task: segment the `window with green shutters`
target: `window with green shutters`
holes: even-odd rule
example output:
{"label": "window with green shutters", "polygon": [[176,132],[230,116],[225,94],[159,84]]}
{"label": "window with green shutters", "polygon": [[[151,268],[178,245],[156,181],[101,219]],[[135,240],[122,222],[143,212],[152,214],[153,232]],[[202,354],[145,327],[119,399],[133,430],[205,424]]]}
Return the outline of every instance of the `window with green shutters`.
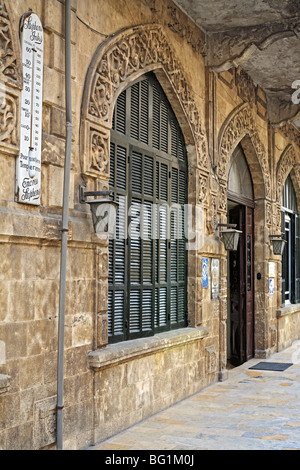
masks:
{"label": "window with green shutters", "polygon": [[283,305],[294,303],[300,303],[300,221],[298,211],[296,194],[291,177],[289,175],[284,186],[282,200],[282,229],[286,242],[282,258],[282,301]]}
{"label": "window with green shutters", "polygon": [[110,264],[109,277],[109,342],[117,342],[152,335],[156,333],[186,326],[186,278],[187,260],[184,233],[184,207],[186,203],[187,183],[187,167],[184,140],[178,123],[167,99],[154,74],[147,74],[120,94],[116,105],[111,136],[110,173],[110,187],[114,200],[120,203],[117,219],[117,227],[115,235],[110,241],[109,248]]}

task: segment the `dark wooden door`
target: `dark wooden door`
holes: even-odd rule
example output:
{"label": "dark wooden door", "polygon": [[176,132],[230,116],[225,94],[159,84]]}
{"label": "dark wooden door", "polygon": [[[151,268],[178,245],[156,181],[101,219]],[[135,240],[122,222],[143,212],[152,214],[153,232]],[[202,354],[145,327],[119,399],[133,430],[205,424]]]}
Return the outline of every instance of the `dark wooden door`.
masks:
{"label": "dark wooden door", "polygon": [[231,252],[229,256],[230,280],[230,296],[229,300],[230,304],[230,347],[231,357],[229,358],[234,365],[239,365],[253,358],[254,352],[254,289],[253,252],[254,248],[253,239],[253,209],[243,205],[239,205],[230,211],[230,223],[237,224],[237,228],[243,232],[240,237],[239,245],[236,252]]}
{"label": "dark wooden door", "polygon": [[245,253],[244,255],[245,259],[245,312],[245,342],[246,340],[245,349],[245,358],[247,361],[253,358],[254,352],[254,284],[253,253],[254,249],[253,232],[253,209],[245,206],[245,228],[244,245]]}

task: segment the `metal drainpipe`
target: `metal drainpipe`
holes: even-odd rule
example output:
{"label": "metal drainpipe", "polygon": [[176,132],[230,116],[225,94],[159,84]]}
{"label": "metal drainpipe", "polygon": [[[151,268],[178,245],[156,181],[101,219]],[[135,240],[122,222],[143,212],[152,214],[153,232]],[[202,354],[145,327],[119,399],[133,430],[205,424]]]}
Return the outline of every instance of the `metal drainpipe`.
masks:
{"label": "metal drainpipe", "polygon": [[65,84],[66,106],[66,140],[65,157],[63,202],[62,225],[61,259],[60,272],[60,284],[59,307],[58,336],[58,352],[57,375],[57,450],[63,450],[63,415],[64,401],[63,397],[64,373],[64,339],[65,317],[66,282],[67,260],[68,231],[69,225],[69,201],[70,179],[71,156],[72,134],[72,99],[71,76],[71,0],[65,0]]}

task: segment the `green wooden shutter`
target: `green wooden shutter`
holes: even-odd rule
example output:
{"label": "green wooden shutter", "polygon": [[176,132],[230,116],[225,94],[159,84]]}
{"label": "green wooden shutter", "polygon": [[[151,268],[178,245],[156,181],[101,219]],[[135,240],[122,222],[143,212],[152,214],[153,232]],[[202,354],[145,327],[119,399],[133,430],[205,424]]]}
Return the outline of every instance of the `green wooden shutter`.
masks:
{"label": "green wooden shutter", "polygon": [[300,303],[300,216],[296,214],[295,219],[295,301],[296,303]]}
{"label": "green wooden shutter", "polygon": [[[287,257],[288,255],[286,247],[285,246],[284,251],[282,257],[282,304],[284,307],[285,303],[285,296],[286,286],[287,266]],[[282,219],[282,226],[281,230],[284,237],[285,237],[286,233],[285,232],[285,212],[283,212],[281,213]]]}
{"label": "green wooden shutter", "polygon": [[[153,74],[148,74],[121,93],[116,104],[111,135],[110,187],[115,201],[119,201],[126,196],[126,204],[120,207],[117,221],[124,227],[130,224],[135,233],[131,232],[127,239],[120,238],[109,241],[109,296],[108,303],[109,325],[109,341],[114,342],[146,336],[173,328],[186,327],[186,259],[183,216],[187,189],[187,171],[184,141],[179,126],[166,97]],[[177,210],[170,213],[171,204],[177,204]],[[120,235],[122,231],[117,229],[116,234]]]}

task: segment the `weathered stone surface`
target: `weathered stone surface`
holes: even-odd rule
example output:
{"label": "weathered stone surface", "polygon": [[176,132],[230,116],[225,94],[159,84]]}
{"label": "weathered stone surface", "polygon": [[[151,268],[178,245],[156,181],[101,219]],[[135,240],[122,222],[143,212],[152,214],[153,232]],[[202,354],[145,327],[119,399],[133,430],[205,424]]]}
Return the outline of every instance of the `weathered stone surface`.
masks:
{"label": "weathered stone surface", "polygon": [[[282,16],[276,1],[260,2],[253,15],[256,24],[237,30],[241,17],[227,12],[232,2],[189,2],[189,8],[202,8],[206,13],[221,5],[215,16],[200,15],[194,23],[170,0],[128,1],[122,9],[119,0],[79,2],[72,0],[72,98],[73,126],[65,317],[65,410],[65,447],[71,449],[84,448],[121,430],[225,377],[227,362],[227,324],[228,300],[227,257],[216,222],[227,223],[227,188],[230,159],[237,144],[242,144],[253,181],[255,204],[254,216],[255,236],[254,272],[255,276],[255,334],[256,356],[263,357],[292,343],[300,334],[299,307],[281,309],[281,261],[272,254],[269,237],[274,230],[279,232],[282,188],[287,175],[291,173],[299,201],[300,136],[290,122],[278,129],[270,127],[270,95],[246,72],[253,70],[258,60],[263,61],[277,45],[284,49],[282,39],[268,35],[280,32]],[[57,356],[60,280],[62,203],[66,129],[65,125],[64,2],[56,0],[32,0],[30,7],[41,17],[45,30],[45,49],[42,160],[42,205],[38,207],[16,204],[15,199],[15,159],[19,151],[19,130],[21,75],[19,43],[19,20],[24,12],[24,0],[0,2],[1,55],[0,128],[0,343],[6,351],[0,357],[0,449],[24,449],[55,448],[55,413],[57,386]],[[181,126],[187,148],[189,180],[187,190],[188,203],[202,207],[202,217],[198,228],[201,244],[188,252],[187,287],[189,328],[156,336],[109,346],[108,281],[110,270],[107,234],[94,234],[89,206],[79,202],[79,185],[84,184],[88,190],[108,190],[110,175],[110,131],[115,103],[120,92],[150,70],[155,73]],[[208,289],[202,285],[202,257],[220,259],[220,297],[211,299],[211,274]],[[268,291],[268,261],[276,262],[275,294],[271,297]],[[225,25],[236,30],[211,32],[207,36],[197,26]],[[293,46],[297,33],[284,21],[289,46]],[[245,15],[250,4],[241,1],[240,14]],[[219,74],[208,69],[208,63],[223,68]],[[265,28],[265,22],[274,19],[277,26]],[[289,16],[287,1],[279,8]],[[269,77],[268,88],[273,87],[276,75]],[[262,72],[271,66],[262,62]],[[278,61],[273,61],[280,74],[280,65]]]}

